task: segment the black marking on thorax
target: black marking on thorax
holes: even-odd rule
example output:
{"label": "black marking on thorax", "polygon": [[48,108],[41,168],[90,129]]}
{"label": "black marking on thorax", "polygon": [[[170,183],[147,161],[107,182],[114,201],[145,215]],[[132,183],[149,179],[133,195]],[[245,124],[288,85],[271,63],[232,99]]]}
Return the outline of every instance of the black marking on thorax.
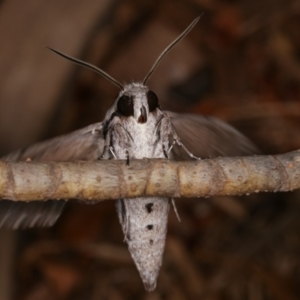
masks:
{"label": "black marking on thorax", "polygon": [[109,120],[106,121],[103,126],[103,138],[106,139],[106,137],[108,130],[109,126],[111,122],[114,118],[115,117],[120,115],[116,112],[115,112],[110,116]]}

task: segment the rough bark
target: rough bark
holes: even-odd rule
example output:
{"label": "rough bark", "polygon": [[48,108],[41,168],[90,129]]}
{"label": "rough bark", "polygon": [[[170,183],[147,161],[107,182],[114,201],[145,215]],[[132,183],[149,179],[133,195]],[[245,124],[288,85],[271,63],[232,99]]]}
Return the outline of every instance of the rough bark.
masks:
{"label": "rough bark", "polygon": [[21,201],[56,199],[79,199],[84,201],[140,197],[145,196],[190,197],[207,197],[215,195],[240,195],[263,191],[265,192],[290,191],[300,188],[300,151],[296,151],[285,154],[270,156],[255,156],[208,159],[188,162],[179,162],[158,159],[152,160],[132,160],[128,166],[125,161],[119,160],[101,161],[55,162],[0,162],[0,198]]}

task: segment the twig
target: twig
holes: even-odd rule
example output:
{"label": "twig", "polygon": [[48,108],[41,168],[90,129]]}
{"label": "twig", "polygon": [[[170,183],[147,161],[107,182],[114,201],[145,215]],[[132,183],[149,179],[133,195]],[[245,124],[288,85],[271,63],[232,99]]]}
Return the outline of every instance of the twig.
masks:
{"label": "twig", "polygon": [[215,195],[240,195],[263,191],[267,192],[290,191],[300,188],[300,151],[294,151],[283,155],[238,157],[207,159],[196,161],[179,162],[159,159],[149,160],[131,160],[129,166],[123,160],[97,161],[60,162],[0,162],[0,198],[21,201],[56,199],[79,199],[83,201],[141,197],[146,196],[191,197],[207,197]]}

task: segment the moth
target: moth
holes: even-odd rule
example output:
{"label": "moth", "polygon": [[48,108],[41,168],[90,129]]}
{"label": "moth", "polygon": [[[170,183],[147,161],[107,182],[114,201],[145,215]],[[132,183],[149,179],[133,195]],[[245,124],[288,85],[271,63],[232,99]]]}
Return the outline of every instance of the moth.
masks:
{"label": "moth", "polygon": [[[124,85],[99,68],[50,48],[55,53],[75,63],[90,69],[101,75],[120,88],[120,92],[111,108],[107,112],[103,121],[89,126],[69,134],[36,144],[3,157],[7,161],[26,160],[57,161],[112,159],[122,159],[129,165],[131,159],[156,158],[169,159],[196,159],[200,157],[211,157],[219,155],[242,155],[256,152],[255,146],[244,136],[228,125],[214,118],[185,114],[178,114],[164,111],[160,108],[158,97],[146,84],[163,57],[191,31],[198,21],[198,17],[161,53],[142,82],[132,82]],[[117,214],[124,234],[124,238],[147,291],[155,290],[158,275],[162,262],[167,230],[167,222],[171,199],[160,197],[141,197],[136,199],[120,199],[116,201]],[[20,203],[6,200],[0,202],[0,226],[15,228],[23,228],[35,226],[49,226],[53,225],[61,213],[66,202],[51,200],[44,202]]]}

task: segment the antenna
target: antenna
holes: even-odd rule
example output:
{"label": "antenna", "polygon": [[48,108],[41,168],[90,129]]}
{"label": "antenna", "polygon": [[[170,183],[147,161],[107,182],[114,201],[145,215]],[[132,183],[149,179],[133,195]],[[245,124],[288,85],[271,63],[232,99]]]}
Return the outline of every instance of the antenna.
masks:
{"label": "antenna", "polygon": [[69,60],[74,63],[89,69],[104,77],[117,86],[122,90],[124,89],[123,85],[119,82],[104,71],[97,67],[91,64],[80,60],[67,55],[57,50],[47,46],[45,47],[57,54],[68,60]]}
{"label": "antenna", "polygon": [[153,73],[164,56],[176,45],[192,30],[199,20],[203,14],[203,13],[193,21],[173,42],[162,52],[155,62],[150,70],[146,76],[143,81],[144,86]]}

